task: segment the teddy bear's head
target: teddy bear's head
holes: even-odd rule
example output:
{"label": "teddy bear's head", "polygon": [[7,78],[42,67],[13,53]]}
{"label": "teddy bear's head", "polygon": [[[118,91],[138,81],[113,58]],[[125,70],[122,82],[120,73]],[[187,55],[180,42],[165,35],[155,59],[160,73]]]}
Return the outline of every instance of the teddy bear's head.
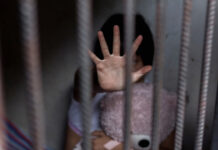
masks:
{"label": "teddy bear's head", "polygon": [[[138,83],[133,86],[132,97],[132,102],[131,125],[131,135],[132,143],[135,149],[150,149],[151,141],[151,135],[152,125],[151,127],[152,119],[152,115],[153,85],[145,83]],[[124,118],[123,114],[124,110],[123,108],[125,100],[124,91],[119,91],[115,92],[107,93],[101,103],[101,125],[106,134],[111,137],[115,140],[122,142],[123,140],[123,118]],[[165,90],[161,90],[160,113],[160,126],[159,124],[160,130],[160,143],[173,131],[175,123],[176,105],[176,94]]]}

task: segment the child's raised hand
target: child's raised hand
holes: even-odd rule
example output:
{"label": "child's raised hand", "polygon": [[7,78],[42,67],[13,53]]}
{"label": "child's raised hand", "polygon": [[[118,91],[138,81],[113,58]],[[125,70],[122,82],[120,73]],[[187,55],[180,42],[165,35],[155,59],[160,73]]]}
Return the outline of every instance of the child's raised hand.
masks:
{"label": "child's raised hand", "polygon": [[[113,38],[113,52],[111,55],[110,53],[106,42],[104,37],[103,32],[99,31],[98,36],[101,48],[102,53],[104,57],[103,61],[97,57],[92,51],[89,51],[89,54],[94,63],[96,64],[97,72],[99,83],[102,89],[109,91],[117,90],[121,90],[124,88],[125,74],[125,54],[124,56],[120,56],[120,33],[119,28],[116,24],[114,27]],[[144,66],[138,70],[137,71],[132,73],[132,82],[136,82],[137,81],[148,72],[151,70],[151,66]],[[143,39],[141,35],[137,37],[132,46],[133,54],[134,55],[135,54]]]}

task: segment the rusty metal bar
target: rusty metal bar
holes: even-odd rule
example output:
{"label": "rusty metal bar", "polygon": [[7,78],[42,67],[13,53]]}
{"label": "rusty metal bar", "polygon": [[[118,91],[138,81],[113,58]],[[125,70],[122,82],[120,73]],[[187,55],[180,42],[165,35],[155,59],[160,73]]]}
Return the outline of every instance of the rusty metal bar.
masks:
{"label": "rusty metal bar", "polygon": [[124,30],[125,35],[124,40],[124,47],[126,51],[126,57],[125,76],[125,99],[126,99],[124,107],[124,130],[123,128],[124,136],[124,145],[123,149],[125,150],[129,150],[131,145],[130,140],[131,119],[131,110],[132,90],[132,66],[132,51],[131,46],[134,38],[135,20],[135,1],[133,0],[125,0],[124,3],[125,8],[124,27],[125,27]]}
{"label": "rusty metal bar", "polygon": [[163,60],[164,40],[164,27],[165,5],[165,1],[163,0],[156,0],[156,21],[155,46],[154,67],[154,81],[153,96],[153,112],[152,131],[152,150],[159,150],[159,119],[160,101],[160,93],[163,83],[162,77],[163,75]]}
{"label": "rusty metal bar", "polygon": [[182,149],[183,135],[184,125],[185,111],[186,99],[187,79],[188,65],[188,61],[190,45],[190,40],[191,34],[190,36],[191,24],[191,18],[192,4],[192,0],[185,0],[184,2],[183,19],[182,23],[181,46],[180,51],[179,70],[179,76],[177,93],[178,97],[177,104],[177,110],[176,127],[175,142],[174,146],[174,150],[180,150]]}
{"label": "rusty metal bar", "polygon": [[30,132],[33,142],[33,146],[34,150],[43,150],[45,145],[44,124],[43,111],[44,111],[43,107],[42,88],[41,81],[42,83],[41,76],[40,56],[39,47],[39,43],[37,15],[37,8],[36,1],[34,0],[20,0],[21,23],[22,35],[22,41],[24,52],[24,59],[26,67],[27,88],[28,96],[27,104],[28,108],[28,116],[30,124],[29,125]]}
{"label": "rusty metal bar", "polygon": [[78,40],[79,60],[81,65],[80,68],[80,75],[81,79],[80,80],[80,96],[82,103],[82,112],[83,132],[83,150],[91,150],[91,144],[90,140],[91,134],[90,136],[91,116],[91,94],[92,90],[91,73],[91,63],[88,55],[88,51],[91,47],[91,42],[92,42],[91,38],[92,20],[92,10],[91,5],[92,1],[90,0],[78,0],[77,3],[78,23]]}
{"label": "rusty metal bar", "polygon": [[[3,86],[3,82],[2,78],[3,80],[2,73],[2,67],[1,63],[3,62],[0,61],[0,146],[0,150],[6,150],[6,138],[5,134],[6,136],[5,127],[5,121],[4,123],[5,114],[4,109],[5,111],[4,106],[4,101]],[[2,52],[1,49],[1,41],[0,44],[0,52]],[[1,60],[3,59],[0,59]]]}
{"label": "rusty metal bar", "polygon": [[205,124],[206,112],[208,93],[208,89],[210,74],[211,57],[213,45],[214,30],[215,24],[216,3],[216,0],[208,0],[207,3],[207,15],[206,19],[205,38],[203,54],[202,70],[201,75],[200,95],[199,109],[198,116],[198,124],[197,133],[195,141],[195,150],[202,150],[203,144],[204,132]]}

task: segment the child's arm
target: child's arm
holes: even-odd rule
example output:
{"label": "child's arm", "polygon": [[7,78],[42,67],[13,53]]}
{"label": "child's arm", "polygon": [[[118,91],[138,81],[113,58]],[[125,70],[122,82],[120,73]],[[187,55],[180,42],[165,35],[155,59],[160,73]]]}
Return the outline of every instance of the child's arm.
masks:
{"label": "child's arm", "polygon": [[123,148],[123,147],[122,143],[117,142],[115,141],[104,133],[103,131],[96,131],[92,133],[92,136],[96,136],[94,137],[96,138],[92,139],[92,150],[108,150],[106,149],[115,150],[122,150]]}
{"label": "child's arm", "polygon": [[175,130],[161,143],[160,148],[160,150],[173,150],[174,148],[174,142],[175,134]]}
{"label": "child's arm", "polygon": [[[116,144],[112,144],[115,143],[113,140],[102,131],[96,131],[91,134],[97,137],[96,138],[92,140],[92,144],[93,150],[106,150],[106,145],[109,145],[109,143],[114,147],[110,150],[121,150],[123,149],[123,145],[122,143]],[[173,131],[160,145],[160,150],[173,150],[174,146],[173,148],[174,143],[175,131]]]}
{"label": "child's arm", "polygon": [[81,137],[76,133],[72,130],[71,129],[68,125],[67,131],[67,135],[66,140],[65,150],[73,150],[73,149],[81,139]]}

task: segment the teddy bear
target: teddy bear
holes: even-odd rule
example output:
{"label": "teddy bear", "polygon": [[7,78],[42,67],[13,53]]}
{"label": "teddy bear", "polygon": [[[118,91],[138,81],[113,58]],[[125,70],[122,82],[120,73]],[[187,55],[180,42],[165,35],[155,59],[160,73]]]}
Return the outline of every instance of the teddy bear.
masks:
{"label": "teddy bear", "polygon": [[[139,150],[150,150],[151,146],[152,118],[153,84],[149,83],[138,83],[133,85],[132,90],[132,100],[131,125],[131,131],[130,129],[131,137],[132,149]],[[101,114],[100,119],[101,126],[106,135],[110,137],[114,140],[118,142],[123,142],[123,123],[124,109],[125,95],[124,91],[117,91],[106,94],[100,105],[101,110]],[[170,92],[164,89],[161,90],[160,109],[159,131],[160,139],[160,143],[166,139],[169,134],[175,129],[176,112],[177,95],[173,92]]]}

